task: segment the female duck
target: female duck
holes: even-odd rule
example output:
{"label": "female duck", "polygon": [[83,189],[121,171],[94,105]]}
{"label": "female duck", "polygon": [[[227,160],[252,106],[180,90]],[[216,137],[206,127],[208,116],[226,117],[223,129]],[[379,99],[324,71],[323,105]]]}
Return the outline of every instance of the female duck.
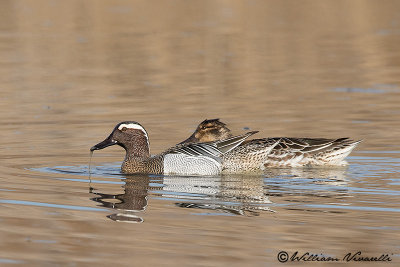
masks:
{"label": "female duck", "polygon": [[[355,141],[348,138],[329,139],[321,138],[302,138],[280,137],[246,140],[237,147],[236,150],[243,149],[250,147],[256,147],[273,146],[272,151],[268,154],[263,167],[289,167],[312,166],[337,166],[345,165],[348,163],[344,160],[362,140]],[[202,142],[206,140],[209,142],[231,137],[232,135],[231,130],[222,122],[216,119],[205,120],[199,124],[193,134],[187,139],[180,144]]]}

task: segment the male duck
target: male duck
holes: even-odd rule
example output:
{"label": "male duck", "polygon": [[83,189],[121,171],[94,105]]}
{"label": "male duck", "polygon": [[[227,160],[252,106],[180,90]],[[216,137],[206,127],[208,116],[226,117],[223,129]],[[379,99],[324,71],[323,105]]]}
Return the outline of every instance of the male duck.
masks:
{"label": "male duck", "polygon": [[[247,147],[268,146],[274,145],[272,151],[268,155],[263,167],[288,167],[311,166],[336,166],[346,165],[348,163],[344,160],[362,140],[355,141],[348,138],[329,139],[319,138],[300,138],[278,137],[247,140],[240,144],[236,151]],[[231,131],[226,124],[216,119],[202,121],[192,135],[180,144],[202,142],[205,140],[209,142],[232,137]]]}
{"label": "male duck", "polygon": [[102,149],[112,145],[119,145],[125,149],[126,155],[121,167],[123,173],[173,174],[180,175],[217,175],[223,172],[226,173],[243,172],[261,170],[268,155],[276,143],[260,144],[256,146],[249,145],[238,147],[242,142],[250,136],[258,132],[249,132],[245,134],[211,142],[189,143],[179,144],[171,148],[160,154],[152,156],[150,155],[148,134],[142,125],[137,122],[131,121],[128,121],[117,124],[110,135],[103,141],[92,147],[91,151]]}

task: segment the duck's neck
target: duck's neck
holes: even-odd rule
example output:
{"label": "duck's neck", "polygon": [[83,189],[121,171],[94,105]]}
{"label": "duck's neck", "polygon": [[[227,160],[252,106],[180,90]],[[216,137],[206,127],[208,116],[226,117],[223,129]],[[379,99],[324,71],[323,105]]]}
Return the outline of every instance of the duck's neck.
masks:
{"label": "duck's neck", "polygon": [[123,146],[126,152],[126,159],[141,158],[148,158],[150,157],[150,153],[149,144],[147,138],[144,136],[135,136],[135,138],[133,138]]}

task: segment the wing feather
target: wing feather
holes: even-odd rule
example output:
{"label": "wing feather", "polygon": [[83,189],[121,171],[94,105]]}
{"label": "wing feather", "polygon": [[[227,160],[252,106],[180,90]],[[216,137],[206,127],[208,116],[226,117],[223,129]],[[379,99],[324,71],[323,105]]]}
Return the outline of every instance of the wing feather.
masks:
{"label": "wing feather", "polygon": [[229,138],[224,140],[207,143],[194,143],[173,148],[167,151],[170,153],[179,153],[184,154],[190,156],[203,156],[210,157],[216,159],[220,157],[221,155],[226,153],[232,150],[239,145],[246,139],[253,134],[257,133],[257,131],[252,131],[254,132],[249,132],[245,134]]}

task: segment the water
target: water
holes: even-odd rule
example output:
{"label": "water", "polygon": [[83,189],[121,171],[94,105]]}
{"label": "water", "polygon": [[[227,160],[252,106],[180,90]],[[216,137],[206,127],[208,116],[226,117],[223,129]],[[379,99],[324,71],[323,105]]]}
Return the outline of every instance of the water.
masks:
{"label": "water", "polygon": [[[278,265],[277,253],[286,250],[290,256],[296,251],[341,258],[348,253],[360,251],[366,256],[390,255],[392,262],[381,265],[399,264],[400,149],[399,145],[400,59],[398,50],[400,26],[398,1],[336,1],[319,3],[304,1],[218,1],[118,2],[102,1],[17,1],[0,2],[0,118],[1,122],[0,173],[0,265],[52,266],[63,265],[184,266],[263,266]],[[348,158],[349,166],[341,168],[293,168],[269,169],[261,176],[226,175],[215,177],[185,177],[120,174],[119,167],[124,155],[120,147],[111,147],[93,154],[89,176],[89,149],[108,135],[116,123],[127,120],[139,121],[149,133],[153,155],[187,138],[200,121],[218,117],[228,124],[236,135],[251,130],[259,130],[257,137],[277,136],[318,137],[348,137],[364,140]]]}

